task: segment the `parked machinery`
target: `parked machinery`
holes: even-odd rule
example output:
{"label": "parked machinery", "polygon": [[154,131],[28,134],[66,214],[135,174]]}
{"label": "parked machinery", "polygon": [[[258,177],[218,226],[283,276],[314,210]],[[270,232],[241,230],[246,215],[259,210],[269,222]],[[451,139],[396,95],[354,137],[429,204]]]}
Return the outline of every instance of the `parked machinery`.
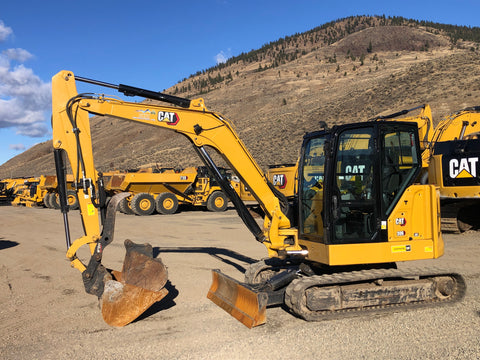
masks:
{"label": "parked machinery", "polygon": [[[297,210],[289,216],[288,203],[269,181],[227,120],[219,114],[207,110],[202,99],[190,100],[125,85],[116,85],[79,77],[68,71],[61,71],[52,80],[53,142],[62,211],[66,231],[67,255],[74,267],[81,271],[86,291],[102,298],[102,313],[106,322],[112,325],[122,326],[133,320],[153,303],[165,296],[166,269],[149,245],[136,245],[126,240],[126,256],[122,272],[108,271],[101,263],[103,251],[112,242],[116,207],[125,195],[117,194],[106,205],[102,179],[94,167],[89,120],[89,114],[108,115],[146,125],[162,127],[186,136],[198,154],[235,206],[237,212],[257,241],[265,245],[269,259],[252,264],[245,273],[246,283],[241,283],[216,270],[212,272],[213,280],[208,295],[210,299],[248,327],[260,325],[266,321],[266,306],[283,304],[296,314],[307,320],[318,320],[358,313],[450,303],[461,299],[466,291],[462,275],[430,269],[397,269],[395,262],[437,258],[443,255],[444,246],[440,231],[439,202],[435,186],[418,183],[422,162],[417,125],[404,122],[381,121],[350,124],[305,134],[300,154]],[[262,229],[208,154],[208,148],[214,148],[251,192],[265,215]],[[68,156],[75,178],[85,235],[74,241],[70,241],[66,201],[64,154]],[[147,105],[97,95],[76,93],[76,80],[114,88],[127,95],[135,95],[171,103],[178,106]],[[85,264],[77,257],[77,250],[87,243],[90,248],[91,259]]]}
{"label": "parked machinery", "polygon": [[228,204],[228,199],[205,167],[190,167],[182,170],[166,169],[160,169],[156,171],[142,171],[113,174],[105,182],[105,191],[112,196],[123,191],[131,194],[120,203],[119,208],[123,213],[141,215],[151,215],[156,211],[161,214],[172,214],[178,211],[179,205],[204,206],[210,211],[225,211]]}
{"label": "parked machinery", "polygon": [[[480,210],[480,143],[477,138],[480,131],[480,107],[470,107],[456,112],[446,117],[434,128],[431,112],[429,105],[424,105],[415,108],[398,112],[390,115],[377,117],[372,120],[390,120],[412,122],[418,123],[419,129],[419,134],[422,141],[422,153],[424,173],[422,182],[436,185],[440,191],[441,205],[442,228],[446,230],[456,230],[463,231],[480,228],[480,218],[477,214]],[[420,113],[416,116],[400,117],[420,108]]]}

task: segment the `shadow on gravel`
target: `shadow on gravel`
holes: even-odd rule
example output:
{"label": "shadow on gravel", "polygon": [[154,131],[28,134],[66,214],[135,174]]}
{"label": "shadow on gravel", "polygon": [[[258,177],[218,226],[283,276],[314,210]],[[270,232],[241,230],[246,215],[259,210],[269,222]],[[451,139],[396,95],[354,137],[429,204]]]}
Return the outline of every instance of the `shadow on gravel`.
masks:
{"label": "shadow on gravel", "polygon": [[169,293],[162,299],[154,304],[134,321],[135,322],[142,320],[151,316],[159,312],[170,308],[176,305],[174,299],[178,296],[179,292],[171,282],[167,281],[165,285],[165,289],[167,289]]}
{"label": "shadow on gravel", "polygon": [[0,250],[2,250],[13,247],[19,245],[19,243],[17,242],[12,241],[8,240],[3,240],[3,238],[0,238]]}
{"label": "shadow on gravel", "polygon": [[154,258],[163,253],[199,253],[208,254],[221,261],[222,262],[232,266],[241,272],[245,272],[246,269],[242,266],[233,260],[237,260],[251,264],[258,260],[230,250],[222,248],[212,247],[153,247],[153,254]]}

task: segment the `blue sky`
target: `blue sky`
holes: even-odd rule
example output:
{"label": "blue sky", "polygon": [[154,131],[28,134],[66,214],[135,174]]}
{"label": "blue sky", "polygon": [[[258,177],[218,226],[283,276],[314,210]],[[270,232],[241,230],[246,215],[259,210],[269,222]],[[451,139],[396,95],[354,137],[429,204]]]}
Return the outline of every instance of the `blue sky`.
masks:
{"label": "blue sky", "polygon": [[[303,32],[337,19],[355,15],[377,15],[396,16],[456,25],[480,26],[480,4],[479,0],[433,1],[367,1],[262,0],[146,1],[141,0],[93,1],[48,1],[28,0],[24,1],[4,1],[0,9],[0,165],[37,143],[48,140],[51,136],[50,80],[59,70],[72,70],[76,75],[116,84],[120,83],[157,91],[163,91],[200,70],[206,69],[225,59],[254,49],[285,36]],[[100,88],[79,88],[79,91],[96,91]]]}

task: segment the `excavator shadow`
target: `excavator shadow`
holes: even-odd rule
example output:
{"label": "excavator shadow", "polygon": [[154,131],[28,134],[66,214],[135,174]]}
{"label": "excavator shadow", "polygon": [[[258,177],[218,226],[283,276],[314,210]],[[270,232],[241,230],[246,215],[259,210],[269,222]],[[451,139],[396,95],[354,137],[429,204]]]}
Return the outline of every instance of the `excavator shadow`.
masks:
{"label": "excavator shadow", "polygon": [[228,249],[223,248],[211,247],[153,247],[153,256],[154,258],[162,254],[167,253],[200,253],[207,254],[224,263],[229,265],[233,267],[242,273],[246,271],[245,267],[235,261],[235,260],[251,264],[259,260],[244,255]]}
{"label": "excavator shadow", "polygon": [[17,246],[19,243],[14,241],[6,240],[3,239],[5,238],[0,238],[0,250],[2,250]]}
{"label": "excavator shadow", "polygon": [[[245,272],[245,268],[236,261],[239,261],[250,264],[256,262],[258,260],[224,248],[208,247],[153,247],[153,257],[155,258],[166,253],[196,253],[207,254],[214,257],[216,259],[233,267],[241,272]],[[145,319],[157,313],[170,308],[176,305],[175,300],[179,293],[175,286],[168,280],[164,288],[168,290],[167,296],[154,304],[134,321],[135,322]]]}
{"label": "excavator shadow", "polygon": [[155,303],[134,321],[135,322],[140,321],[149,317],[161,311],[171,308],[176,305],[174,299],[178,296],[179,292],[171,282],[167,281],[165,285],[165,289],[168,290],[168,294],[161,300]]}

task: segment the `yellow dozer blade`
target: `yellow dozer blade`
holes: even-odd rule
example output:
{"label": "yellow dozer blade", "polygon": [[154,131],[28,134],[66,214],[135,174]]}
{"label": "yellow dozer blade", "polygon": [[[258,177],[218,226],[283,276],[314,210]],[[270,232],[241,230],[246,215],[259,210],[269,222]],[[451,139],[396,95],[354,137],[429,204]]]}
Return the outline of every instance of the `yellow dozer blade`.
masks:
{"label": "yellow dozer blade", "polygon": [[234,279],[220,272],[221,271],[216,269],[212,271],[212,284],[208,293],[207,298],[208,298],[246,326],[250,328],[266,323],[266,310],[268,299],[268,294],[261,292],[257,292],[240,283]]}
{"label": "yellow dozer blade", "polygon": [[153,250],[151,244],[138,245],[129,240],[125,240],[126,253],[122,272],[113,271],[112,274],[113,279],[105,282],[104,291],[101,298],[102,315],[105,322],[112,326],[120,327],[128,324],[136,319],[156,302],[159,301],[168,294],[168,290],[164,288],[168,277],[166,267],[159,258],[153,258]]}

